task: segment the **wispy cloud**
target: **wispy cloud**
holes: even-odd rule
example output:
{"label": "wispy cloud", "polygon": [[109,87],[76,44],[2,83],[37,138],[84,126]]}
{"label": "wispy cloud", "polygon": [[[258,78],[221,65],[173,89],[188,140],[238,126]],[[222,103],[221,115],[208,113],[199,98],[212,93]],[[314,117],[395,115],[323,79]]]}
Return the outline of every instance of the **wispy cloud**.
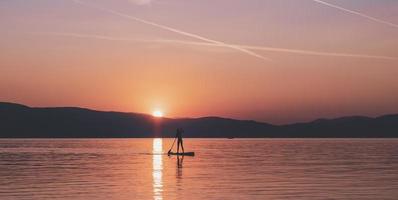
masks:
{"label": "wispy cloud", "polygon": [[393,27],[398,28],[398,24],[397,24],[390,22],[374,17],[371,16],[363,13],[345,8],[337,5],[333,4],[320,0],[311,0],[313,1],[327,6],[333,8],[349,13],[355,15],[362,17],[375,22]]}
{"label": "wispy cloud", "polygon": [[258,54],[252,51],[233,45],[223,42],[207,38],[208,37],[201,36],[197,34],[191,33],[167,26],[150,21],[146,20],[130,15],[119,12],[114,10],[101,7],[94,6],[90,4],[85,3],[79,0],[74,0],[74,2],[82,5],[97,9],[101,11],[109,13],[126,19],[138,22],[145,24],[165,30],[179,34],[185,36],[203,41],[217,45],[222,46],[233,49],[258,58],[263,59],[261,60],[271,61],[271,59]]}
{"label": "wispy cloud", "polygon": [[[58,36],[67,37],[86,38],[93,39],[115,41],[134,42],[157,43],[187,45],[203,46],[216,47],[221,47],[225,48],[224,45],[215,44],[206,42],[196,42],[180,40],[151,39],[140,39],[122,38],[109,36],[88,34],[70,33],[48,32],[36,32],[33,34],[40,34]],[[286,53],[306,55],[315,56],[322,56],[345,57],[353,58],[372,59],[397,60],[397,57],[393,57],[377,55],[353,54],[343,53],[329,52],[313,51],[297,49],[279,48],[259,46],[242,45],[238,45],[232,44],[234,46],[245,49],[254,50],[274,52],[281,52]]]}

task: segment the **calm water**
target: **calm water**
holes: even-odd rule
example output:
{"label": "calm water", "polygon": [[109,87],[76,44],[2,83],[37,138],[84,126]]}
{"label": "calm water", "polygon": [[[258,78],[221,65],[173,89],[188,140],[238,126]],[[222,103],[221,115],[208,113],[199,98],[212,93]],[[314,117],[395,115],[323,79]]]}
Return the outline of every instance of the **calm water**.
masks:
{"label": "calm water", "polygon": [[345,199],[398,199],[398,139],[263,139],[249,140],[207,139],[188,139],[184,141],[186,150],[197,152],[195,157],[169,157],[165,154],[173,141],[169,139],[42,139],[18,140],[2,139],[0,143],[0,199],[170,199]]}

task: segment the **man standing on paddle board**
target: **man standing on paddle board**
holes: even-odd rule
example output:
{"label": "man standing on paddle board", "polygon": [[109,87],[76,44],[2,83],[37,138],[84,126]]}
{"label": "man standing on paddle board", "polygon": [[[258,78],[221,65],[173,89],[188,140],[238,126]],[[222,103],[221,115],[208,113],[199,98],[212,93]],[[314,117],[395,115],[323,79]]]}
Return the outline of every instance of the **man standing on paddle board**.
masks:
{"label": "man standing on paddle board", "polygon": [[179,153],[179,147],[181,143],[182,152],[184,153],[183,141],[182,136],[183,131],[184,133],[183,129],[179,128],[178,128],[176,132],[176,138],[178,139],[177,142],[177,153]]}

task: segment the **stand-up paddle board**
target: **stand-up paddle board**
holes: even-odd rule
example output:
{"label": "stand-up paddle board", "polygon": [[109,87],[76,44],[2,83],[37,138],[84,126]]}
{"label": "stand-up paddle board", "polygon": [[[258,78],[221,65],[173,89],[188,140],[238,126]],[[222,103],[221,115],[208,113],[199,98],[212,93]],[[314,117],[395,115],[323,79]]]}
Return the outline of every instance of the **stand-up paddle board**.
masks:
{"label": "stand-up paddle board", "polygon": [[177,153],[173,152],[169,152],[168,155],[174,155],[189,156],[195,156],[195,153],[193,152],[187,152],[181,153],[183,152]]}

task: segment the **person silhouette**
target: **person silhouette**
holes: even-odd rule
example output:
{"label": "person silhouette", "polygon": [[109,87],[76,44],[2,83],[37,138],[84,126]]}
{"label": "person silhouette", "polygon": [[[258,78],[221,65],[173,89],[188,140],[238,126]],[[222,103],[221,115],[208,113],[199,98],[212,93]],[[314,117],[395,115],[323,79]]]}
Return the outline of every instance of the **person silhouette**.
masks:
{"label": "person silhouette", "polygon": [[179,128],[178,128],[176,132],[177,144],[177,155],[179,152],[179,148],[181,144],[182,152],[184,153],[183,141],[182,137],[183,131],[184,133],[183,129]]}

